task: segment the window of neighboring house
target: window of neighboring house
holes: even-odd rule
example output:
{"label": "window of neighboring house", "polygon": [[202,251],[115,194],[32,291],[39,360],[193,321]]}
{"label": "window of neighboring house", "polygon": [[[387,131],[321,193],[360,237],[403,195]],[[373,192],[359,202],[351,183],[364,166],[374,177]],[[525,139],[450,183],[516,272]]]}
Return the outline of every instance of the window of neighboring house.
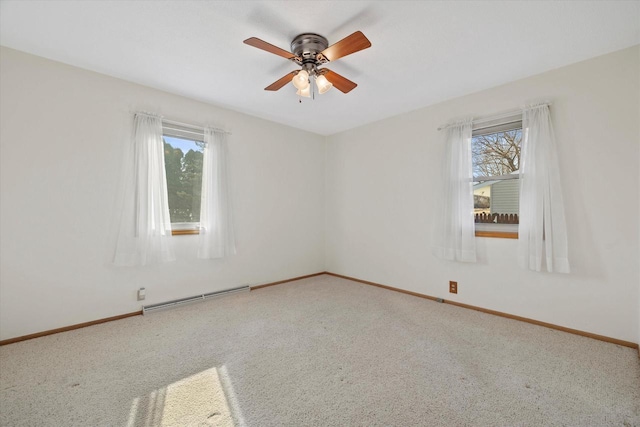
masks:
{"label": "window of neighboring house", "polygon": [[476,236],[491,237],[517,238],[519,218],[519,170],[521,154],[522,130],[522,119],[520,115],[474,126],[472,137],[472,148],[474,211],[476,230]]}
{"label": "window of neighboring house", "polygon": [[193,129],[163,123],[163,131],[165,166],[167,182],[168,200],[172,229],[172,234],[195,234],[199,233],[204,142],[203,133]]}

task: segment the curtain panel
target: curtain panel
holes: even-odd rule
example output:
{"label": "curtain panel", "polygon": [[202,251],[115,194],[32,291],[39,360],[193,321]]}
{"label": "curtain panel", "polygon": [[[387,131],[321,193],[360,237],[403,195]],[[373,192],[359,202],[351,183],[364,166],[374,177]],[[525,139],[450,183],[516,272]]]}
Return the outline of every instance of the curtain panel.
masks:
{"label": "curtain panel", "polygon": [[476,262],[475,228],[473,210],[472,153],[471,152],[472,120],[468,119],[447,126],[444,166],[442,182],[442,199],[439,222],[435,231],[436,243],[433,253],[439,258],[453,261],[470,262]]}
{"label": "curtain panel", "polygon": [[204,134],[205,143],[203,165],[200,220],[200,231],[198,253],[198,258],[207,259],[222,258],[236,253],[232,210],[228,188],[227,163],[228,159],[227,140],[225,132],[205,127]]}
{"label": "curtain panel", "polygon": [[133,135],[125,166],[124,188],[124,197],[113,263],[119,266],[132,266],[166,262],[175,260],[171,240],[172,236],[168,202],[161,117],[137,112],[134,117]]}
{"label": "curtain panel", "polygon": [[523,268],[541,272],[544,260],[547,272],[570,273],[568,254],[567,232],[554,133],[548,104],[527,106],[523,111],[523,139],[521,153],[520,178],[520,219],[518,235],[518,263]]}

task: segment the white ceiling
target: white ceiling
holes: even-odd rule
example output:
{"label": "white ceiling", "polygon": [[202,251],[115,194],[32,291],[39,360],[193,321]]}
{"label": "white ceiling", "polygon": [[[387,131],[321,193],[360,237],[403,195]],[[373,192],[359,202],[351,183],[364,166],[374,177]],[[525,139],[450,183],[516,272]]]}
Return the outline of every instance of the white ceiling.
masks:
{"label": "white ceiling", "polygon": [[[328,135],[388,117],[640,43],[640,1],[191,1],[27,1],[1,0],[0,5],[0,44],[16,49],[324,135]],[[347,95],[335,89],[299,104],[293,85],[288,85],[277,92],[267,92],[262,89],[297,67],[280,57],[243,44],[243,40],[254,36],[287,50],[292,39],[301,32],[322,33],[332,44],[360,29],[371,41],[373,47],[328,64],[332,70],[360,85]]]}

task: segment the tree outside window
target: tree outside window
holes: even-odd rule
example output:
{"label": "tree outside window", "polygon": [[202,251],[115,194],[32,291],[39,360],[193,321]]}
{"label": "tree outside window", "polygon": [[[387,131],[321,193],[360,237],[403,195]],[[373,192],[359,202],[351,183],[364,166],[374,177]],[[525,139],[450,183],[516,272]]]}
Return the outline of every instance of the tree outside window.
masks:
{"label": "tree outside window", "polygon": [[200,219],[203,156],[204,142],[190,140],[164,135],[164,143],[165,165],[167,181],[169,212],[172,224],[179,223],[199,223]]}
{"label": "tree outside window", "polygon": [[521,153],[522,129],[517,128],[496,132],[487,132],[474,135],[472,139],[472,163],[474,178],[478,180],[474,184],[474,214],[476,214],[476,222],[491,223],[517,223],[519,210],[519,180],[515,179],[519,171]]}

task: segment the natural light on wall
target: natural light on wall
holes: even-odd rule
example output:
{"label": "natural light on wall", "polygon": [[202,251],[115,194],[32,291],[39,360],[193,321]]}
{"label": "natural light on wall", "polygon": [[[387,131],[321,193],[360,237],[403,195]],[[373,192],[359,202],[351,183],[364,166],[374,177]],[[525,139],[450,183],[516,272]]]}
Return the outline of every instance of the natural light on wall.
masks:
{"label": "natural light on wall", "polygon": [[[233,404],[235,397],[231,384],[225,376],[226,372],[223,365],[219,370],[215,368],[208,369],[172,383],[165,387],[153,391],[145,396],[135,398],[132,402],[127,427],[142,426],[204,426],[208,425],[223,426],[235,426],[234,419],[242,421],[238,406]],[[234,415],[230,407],[234,407]]]}

